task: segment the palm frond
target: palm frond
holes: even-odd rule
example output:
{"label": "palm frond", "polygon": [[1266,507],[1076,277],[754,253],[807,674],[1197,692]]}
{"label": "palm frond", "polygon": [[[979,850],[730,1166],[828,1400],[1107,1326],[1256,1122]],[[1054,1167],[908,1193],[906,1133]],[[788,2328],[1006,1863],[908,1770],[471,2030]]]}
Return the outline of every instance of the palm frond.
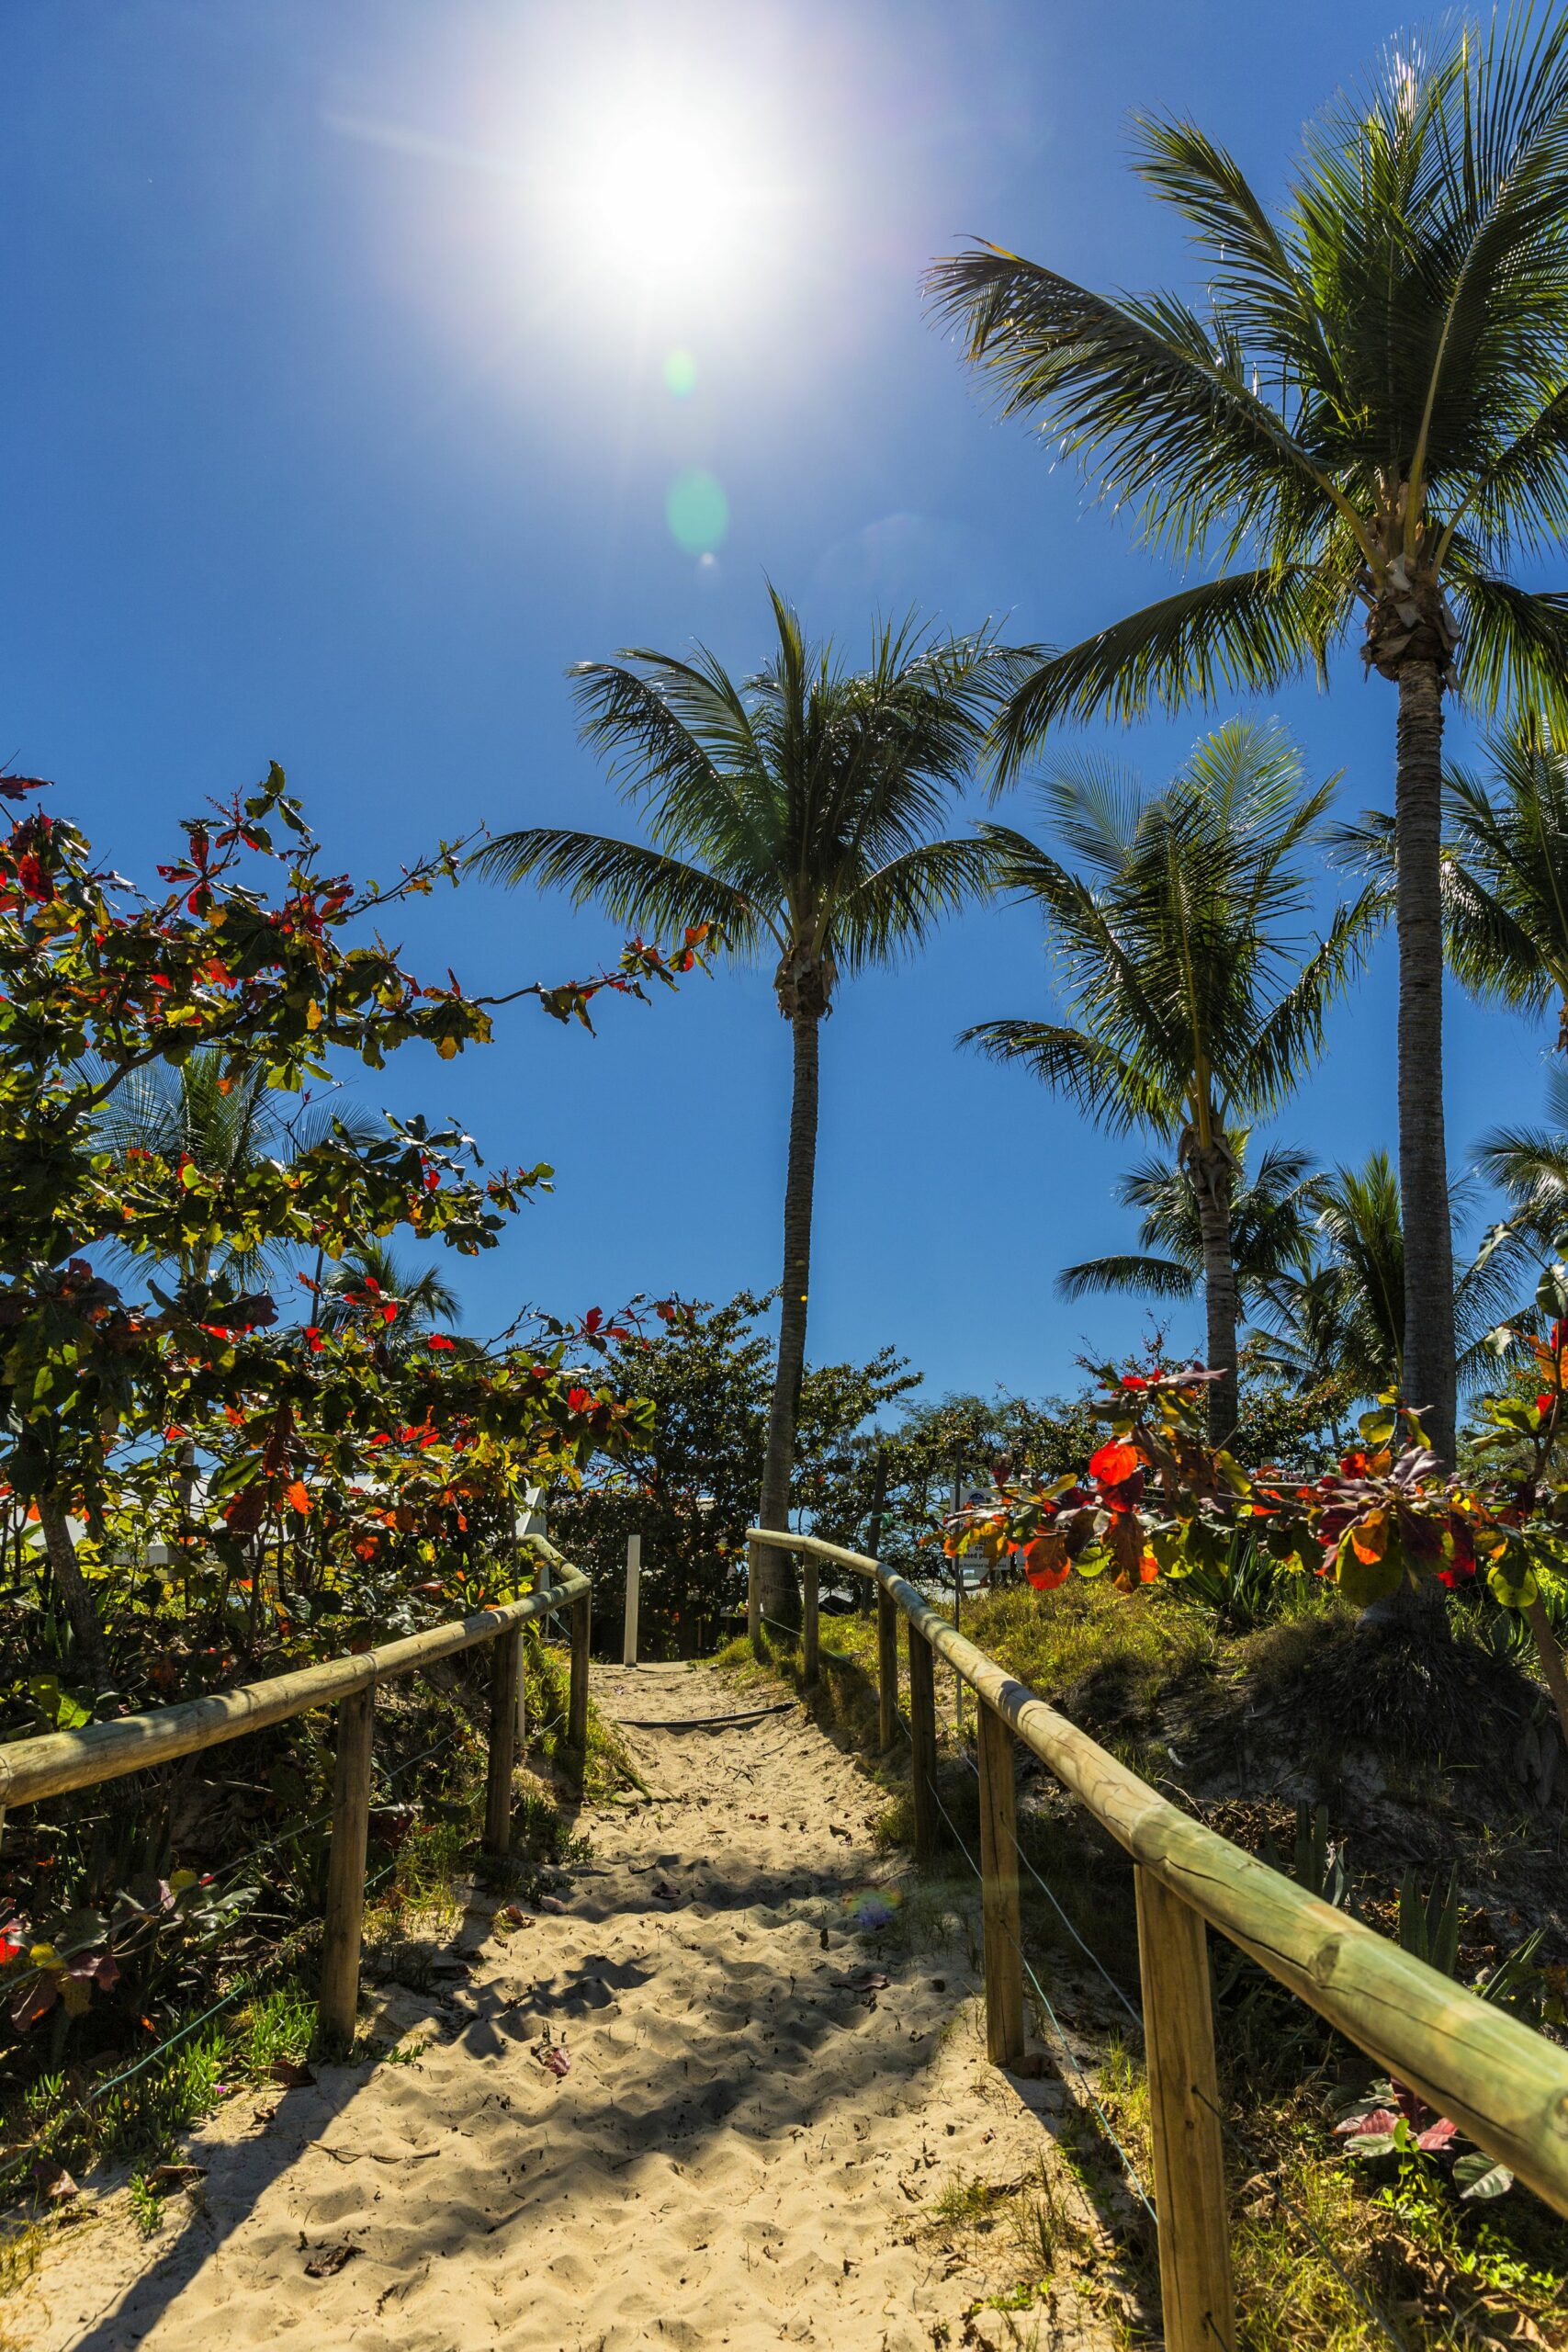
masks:
{"label": "palm frond", "polygon": [[1201,1275],[1190,1266],[1148,1255],[1127,1254],[1109,1256],[1064,1267],[1056,1276],[1055,1288],[1060,1297],[1071,1301],[1100,1294],[1129,1294],[1184,1302],[1197,1295]]}
{"label": "palm frond", "polygon": [[1321,1051],[1326,1009],[1362,967],[1374,933],[1385,919],[1386,905],[1382,892],[1369,888],[1349,906],[1337,909],[1328,933],[1302,967],[1298,977],[1247,1041],[1244,1055],[1238,1058],[1238,1093],[1249,1111],[1273,1108],[1299,1081],[1303,1069]]}
{"label": "palm frond", "polygon": [[846,973],[911,952],[925,943],[940,921],[996,885],[998,860],[993,842],[979,834],[921,843],[869,874],[838,901],[829,936],[836,964]]}
{"label": "palm frond", "polygon": [[1304,564],[1235,572],[1177,591],[1041,663],[1001,707],[991,731],[992,758],[998,786],[1010,781],[1057,721],[1107,716],[1123,721],[1214,699],[1221,691],[1269,692],[1308,668],[1324,681],[1329,648],[1349,616],[1351,591]]}
{"label": "palm frond", "polygon": [[1218,526],[1233,548],[1249,534],[1283,525],[1299,536],[1309,517],[1329,522],[1346,503],[1278,413],[1261,398],[1216,313],[1205,321],[1171,295],[1109,300],[1012,253],[985,245],[933,263],[924,281],[939,315],[965,331],[967,356],[998,385],[1003,413],[1036,416],[1040,432],[1069,455],[1093,454],[1095,475],[1109,492],[1141,513],[1146,533],[1190,554],[1204,546]]}
{"label": "palm frond", "polygon": [[1141,1125],[1161,1133],[1170,1132],[1176,1114],[1175,1107],[1148,1074],[1103,1041],[1062,1024],[1004,1019],[976,1024],[960,1034],[960,1044],[976,1046],[988,1058],[1000,1063],[1021,1063],[1071,1099],[1111,1133],[1125,1132]]}
{"label": "palm frond", "polygon": [[1450,560],[1463,621],[1458,680],[1465,697],[1484,715],[1505,708],[1531,709],[1542,715],[1561,740],[1568,740],[1568,592],[1529,592],[1487,571],[1456,540]]}
{"label": "palm frond", "polygon": [[741,957],[755,955],[768,929],[765,919],[739,889],[714,875],[646,845],[558,828],[534,828],[498,836],[474,853],[469,862],[479,872],[512,886],[531,877],[542,887],[564,887],[576,905],[600,900],[615,922],[650,933],[668,935],[706,923],[720,933],[726,950]]}
{"label": "palm frond", "polygon": [[1180,211],[1198,232],[1211,282],[1220,296],[1225,316],[1241,336],[1279,355],[1299,379],[1315,382],[1324,391],[1342,395],[1343,388],[1302,254],[1292,250],[1287,231],[1273,219],[1233,156],[1190,120],[1144,115],[1134,120],[1134,170],[1161,198]]}

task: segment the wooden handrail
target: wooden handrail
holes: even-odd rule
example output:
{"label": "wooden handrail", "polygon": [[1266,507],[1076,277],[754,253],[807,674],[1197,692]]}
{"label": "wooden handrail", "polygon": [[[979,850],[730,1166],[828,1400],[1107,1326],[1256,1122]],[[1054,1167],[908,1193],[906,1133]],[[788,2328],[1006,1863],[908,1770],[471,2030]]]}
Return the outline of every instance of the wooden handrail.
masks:
{"label": "wooden handrail", "polygon": [[524,1622],[570,1604],[589,1591],[588,1578],[570,1569],[566,1578],[550,1589],[358,1653],[344,1654],[260,1682],[73,1730],[0,1745],[0,1807],[12,1807],[142,1770],[241,1736],[315,1708],[332,1705],[368,1687],[406,1674],[502,1634]]}
{"label": "wooden handrail", "polygon": [[561,1576],[549,1589],[365,1651],[346,1654],[261,1682],[71,1731],[0,1745],[0,1826],[9,1808],[129,1774],[233,1740],[315,1708],[340,1706],[318,2011],[319,2029],[331,2044],[352,2041],[357,2007],[377,1686],[489,1641],[496,1644],[491,1687],[485,1848],[502,1857],[510,1849],[513,1776],[520,1689],[520,1634],[523,1623],[567,1608],[571,1612],[570,1670],[566,1745],[581,1775],[587,1746],[591,1588],[589,1579],[539,1535],[523,1539]]}
{"label": "wooden handrail", "polygon": [[[1568,2214],[1568,2052],[1275,1871],[1169,1802],[962,1634],[907,1579],[866,1556],[816,1538],[774,1531],[748,1530],[753,1562],[760,1544],[835,1564],[875,1581],[931,1654],[939,1655],[1132,1856],[1140,1871],[1216,1928],[1377,2062],[1517,2173],[1561,2213]],[[1161,1973],[1144,1953],[1145,2009],[1163,1994]],[[1198,2171],[1190,2135],[1174,2174],[1190,2186]],[[1183,2348],[1201,2337],[1172,2323],[1168,2308],[1167,2344]],[[1141,1901],[1140,1917],[1156,1917],[1157,1905]]]}

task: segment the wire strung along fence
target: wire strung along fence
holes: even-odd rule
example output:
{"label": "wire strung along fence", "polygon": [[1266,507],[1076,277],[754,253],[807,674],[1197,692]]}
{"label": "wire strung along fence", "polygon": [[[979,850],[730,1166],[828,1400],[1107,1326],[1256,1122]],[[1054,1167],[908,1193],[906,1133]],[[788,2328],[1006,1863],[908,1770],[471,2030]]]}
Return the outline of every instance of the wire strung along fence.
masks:
{"label": "wire strung along fence", "polygon": [[959,1633],[912,1583],[869,1557],[807,1535],[750,1529],[750,1632],[760,1631],[759,1555],[763,1546],[797,1555],[803,1563],[801,1676],[808,1688],[819,1679],[818,1566],[825,1562],[876,1583],[880,1745],[891,1748],[899,1734],[898,1618],[906,1623],[916,1860],[932,1860],[943,1811],[938,1794],[934,1660],[940,1657],[977,1696],[981,1904],[987,2052],[994,2064],[1012,2064],[1024,2053],[1023,1955],[1015,1808],[1014,1740],[1041,1761],[1133,1858],[1165,2343],[1168,2352],[1207,2352],[1236,2343],[1206,1922],[1568,2216],[1568,2053],[1183,1813]]}
{"label": "wire strung along fence", "polygon": [[581,1776],[587,1750],[591,1582],[540,1536],[523,1539],[556,1579],[523,1598],[364,1651],[344,1654],[254,1684],[64,1732],[0,1745],[0,1833],[9,1809],[131,1774],[243,1737],[311,1710],[334,1707],[337,1713],[327,1879],[321,1923],[317,2030],[329,2044],[352,2041],[357,2006],[374,1760],[375,1699],[378,1687],[484,1644],[491,1645],[483,1849],[498,1858],[509,1850],[522,1682],[522,1626],[531,1620],[570,1611],[570,1680],[565,1736],[570,1765]]}

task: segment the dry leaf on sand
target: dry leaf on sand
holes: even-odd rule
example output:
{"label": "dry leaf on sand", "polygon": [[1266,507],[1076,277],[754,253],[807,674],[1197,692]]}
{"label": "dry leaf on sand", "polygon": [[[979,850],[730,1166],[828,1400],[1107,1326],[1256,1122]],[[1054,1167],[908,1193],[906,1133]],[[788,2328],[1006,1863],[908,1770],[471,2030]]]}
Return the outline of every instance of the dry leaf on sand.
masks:
{"label": "dry leaf on sand", "polygon": [[351,2242],[344,2241],[309,2261],[305,2267],[305,2276],[315,2278],[323,2278],[338,2274],[361,2250]]}

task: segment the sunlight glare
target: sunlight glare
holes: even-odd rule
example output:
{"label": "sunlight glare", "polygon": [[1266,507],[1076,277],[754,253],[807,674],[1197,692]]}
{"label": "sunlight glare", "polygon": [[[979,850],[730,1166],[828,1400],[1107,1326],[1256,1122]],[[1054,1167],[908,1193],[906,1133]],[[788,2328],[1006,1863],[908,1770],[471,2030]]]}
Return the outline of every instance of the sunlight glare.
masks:
{"label": "sunlight glare", "polygon": [[679,88],[638,85],[600,99],[564,164],[561,209],[569,234],[597,277],[645,296],[682,299],[716,293],[739,276],[752,239],[761,191],[757,181],[755,143],[722,91],[700,95],[685,82]]}

